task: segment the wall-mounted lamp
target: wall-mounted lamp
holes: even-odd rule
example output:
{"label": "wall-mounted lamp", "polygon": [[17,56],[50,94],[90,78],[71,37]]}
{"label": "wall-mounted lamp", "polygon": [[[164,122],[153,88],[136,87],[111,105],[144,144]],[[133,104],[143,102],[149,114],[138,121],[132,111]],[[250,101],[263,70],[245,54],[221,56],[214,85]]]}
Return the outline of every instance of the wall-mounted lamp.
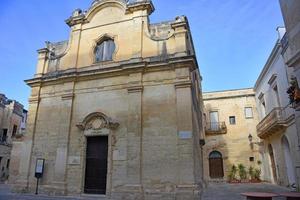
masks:
{"label": "wall-mounted lamp", "polygon": [[253,142],[253,137],[250,133],[248,136],[248,138],[249,142],[252,147],[251,147],[252,149],[254,144],[255,144],[259,146],[263,145],[263,142]]}
{"label": "wall-mounted lamp", "polygon": [[248,139],[251,144],[253,140],[253,136],[250,134],[249,133]]}

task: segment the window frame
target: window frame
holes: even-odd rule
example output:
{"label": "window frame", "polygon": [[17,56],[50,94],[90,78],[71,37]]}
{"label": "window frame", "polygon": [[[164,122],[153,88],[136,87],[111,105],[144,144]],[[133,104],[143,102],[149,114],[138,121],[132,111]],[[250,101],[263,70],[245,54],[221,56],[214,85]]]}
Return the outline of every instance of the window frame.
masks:
{"label": "window frame", "polygon": [[[114,61],[115,54],[117,49],[117,46],[114,38],[108,37],[103,37],[103,38],[97,41],[95,47],[94,45],[93,54],[94,63],[97,64],[97,63],[110,62]],[[102,58],[100,59],[97,58],[97,54],[98,48],[102,45],[103,45],[103,51],[104,51],[104,49],[109,48],[106,46],[108,41],[111,41],[114,46],[113,49],[110,56],[110,53],[109,56],[103,54],[105,53],[103,52],[102,53]],[[112,59],[105,59],[105,57],[110,57]]]}
{"label": "window frame", "polygon": [[[236,125],[236,116],[229,116],[229,124],[232,125]],[[231,123],[231,119],[234,119],[234,123]]]}
{"label": "window frame", "polygon": [[[247,106],[249,107],[245,107],[244,110],[245,119],[253,119],[254,118],[253,113],[253,107]],[[247,109],[251,109],[251,116],[247,116]]]}

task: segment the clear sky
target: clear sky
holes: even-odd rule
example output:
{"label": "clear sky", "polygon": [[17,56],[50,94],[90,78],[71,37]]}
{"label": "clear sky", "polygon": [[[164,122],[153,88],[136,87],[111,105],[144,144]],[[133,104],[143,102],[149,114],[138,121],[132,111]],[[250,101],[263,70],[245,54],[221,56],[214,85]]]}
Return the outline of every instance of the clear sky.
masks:
{"label": "clear sky", "polygon": [[[151,17],[151,23],[173,19],[179,15],[185,15],[189,18],[201,73],[203,77],[203,91],[209,91],[253,87],[257,78],[265,63],[277,39],[276,27],[284,25],[279,5],[279,0],[153,0],[156,10]],[[0,0],[0,74],[0,93],[6,94],[8,98],[15,99],[27,106],[30,89],[23,81],[34,76],[37,59],[37,50],[45,46],[44,41],[59,41],[68,39],[69,28],[64,22],[76,8],[87,9],[93,0]]]}

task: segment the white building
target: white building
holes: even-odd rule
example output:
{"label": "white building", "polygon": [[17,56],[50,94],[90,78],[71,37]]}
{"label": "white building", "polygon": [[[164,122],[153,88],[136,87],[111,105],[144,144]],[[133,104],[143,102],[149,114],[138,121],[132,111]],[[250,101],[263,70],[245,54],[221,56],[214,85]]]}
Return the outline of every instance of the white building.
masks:
{"label": "white building", "polygon": [[298,138],[295,122],[295,110],[291,107],[289,97],[286,90],[289,88],[289,81],[292,74],[292,70],[286,66],[282,54],[283,50],[281,40],[285,33],[285,28],[278,28],[279,38],[274,47],[256,83],[255,87],[256,99],[260,122],[257,126],[257,133],[263,142],[259,144],[261,149],[263,166],[263,179],[285,186],[299,185],[300,169],[299,163]]}

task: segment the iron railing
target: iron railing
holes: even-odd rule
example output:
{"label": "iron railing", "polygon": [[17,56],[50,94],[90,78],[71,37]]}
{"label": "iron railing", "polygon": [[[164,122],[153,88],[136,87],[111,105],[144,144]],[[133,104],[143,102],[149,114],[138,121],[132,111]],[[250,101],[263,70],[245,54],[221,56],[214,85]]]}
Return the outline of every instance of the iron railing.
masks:
{"label": "iron railing", "polygon": [[206,133],[209,134],[225,134],[227,131],[227,127],[225,122],[207,122],[206,125]]}

